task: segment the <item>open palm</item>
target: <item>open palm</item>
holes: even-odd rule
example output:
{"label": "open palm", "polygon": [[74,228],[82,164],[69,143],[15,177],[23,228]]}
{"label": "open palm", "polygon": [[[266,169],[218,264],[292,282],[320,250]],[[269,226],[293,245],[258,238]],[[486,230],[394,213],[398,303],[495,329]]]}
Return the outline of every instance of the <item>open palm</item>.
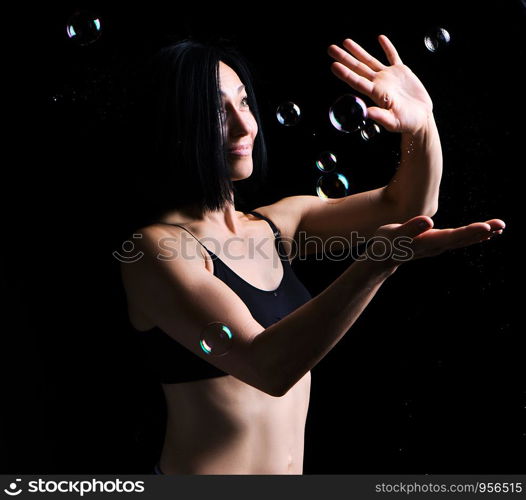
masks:
{"label": "open palm", "polygon": [[[433,228],[434,222],[429,216],[416,216],[401,224],[389,224],[380,226],[374,236],[383,238],[384,242],[377,244],[376,242],[371,245],[372,250],[368,250],[370,256],[383,256],[386,252],[390,254],[391,250],[385,246],[385,239],[394,242],[398,237],[411,242],[409,246],[404,248],[411,251],[402,259],[391,256],[387,263],[399,265],[404,262],[437,255],[446,251],[468,246],[488,240],[496,234],[502,234],[506,226],[505,222],[500,219],[491,219],[484,222],[476,222],[463,226],[454,228],[438,229]],[[375,251],[375,245],[380,248]]]}
{"label": "open palm", "polygon": [[378,39],[390,64],[388,67],[372,56],[353,40],[347,38],[342,44],[345,50],[335,45],[328,46],[328,54],[336,60],[331,66],[332,72],[340,79],[362,94],[370,98],[376,105],[367,108],[369,118],[375,121],[391,132],[400,132],[415,133],[426,124],[427,119],[433,108],[431,99],[425,88],[419,79],[407,66],[403,64],[394,46],[385,35],[380,35]]}

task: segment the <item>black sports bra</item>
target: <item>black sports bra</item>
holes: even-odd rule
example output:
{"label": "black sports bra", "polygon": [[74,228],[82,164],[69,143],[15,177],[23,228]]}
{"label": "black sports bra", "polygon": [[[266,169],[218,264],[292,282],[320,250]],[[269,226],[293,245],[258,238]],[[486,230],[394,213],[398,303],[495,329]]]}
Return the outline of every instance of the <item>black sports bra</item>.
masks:
{"label": "black sports bra", "polygon": [[[177,224],[168,224],[181,227],[191,234],[207,251],[214,260],[214,275],[227,284],[245,303],[256,321],[266,328],[284,317],[312,298],[308,290],[300,281],[292,269],[283,247],[279,230],[270,219],[257,212],[247,212],[267,221],[274,232],[275,240],[275,246],[283,267],[283,277],[278,287],[274,290],[268,291],[257,288],[244,280],[207,248],[189,231]],[[161,383],[168,384],[198,380],[228,375],[189,350],[158,327],[141,332],[141,337],[149,356],[151,369],[155,372]]]}

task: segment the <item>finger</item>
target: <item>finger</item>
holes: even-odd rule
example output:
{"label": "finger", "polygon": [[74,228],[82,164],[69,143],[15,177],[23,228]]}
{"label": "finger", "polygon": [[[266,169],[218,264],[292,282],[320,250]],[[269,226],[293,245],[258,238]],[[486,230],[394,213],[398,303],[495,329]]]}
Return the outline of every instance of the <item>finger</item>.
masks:
{"label": "finger", "polygon": [[501,235],[506,226],[505,222],[500,219],[492,219],[485,222],[490,225],[492,230],[492,231],[497,232]]}
{"label": "finger", "polygon": [[445,251],[465,247],[485,241],[489,240],[493,235],[490,224],[485,223],[474,223],[469,225],[457,228],[443,229],[431,229],[423,233],[415,239],[413,250],[415,252],[416,258],[427,257],[440,254]]}
{"label": "finger", "polygon": [[373,85],[369,80],[363,77],[358,75],[352,71],[342,64],[337,62],[331,63],[331,70],[336,77],[350,85],[354,89],[363,94],[369,97],[372,95]]}
{"label": "finger", "polygon": [[364,64],[358,60],[350,54],[339,47],[335,45],[331,45],[328,49],[328,54],[335,59],[356,73],[370,80],[374,79],[375,72],[365,64]]}
{"label": "finger", "polygon": [[462,246],[466,243],[479,241],[482,238],[492,234],[490,225],[484,223],[474,223],[469,225],[455,228],[433,229],[427,232],[424,236],[429,245],[444,247],[444,249]]}
{"label": "finger", "polygon": [[467,239],[462,239],[451,244],[447,249],[454,249],[467,247],[476,244],[486,241],[490,239],[495,235],[491,233],[483,235],[479,234],[477,235],[473,235]]}
{"label": "finger", "polygon": [[388,60],[392,65],[397,64],[403,64],[401,58],[400,58],[396,49],[390,40],[384,35],[380,35],[378,38],[381,45],[386,55]]}
{"label": "finger", "polygon": [[413,250],[416,258],[435,256],[449,250],[465,247],[485,240],[491,235],[491,231],[486,226],[485,230],[475,226],[472,227],[466,226],[461,228],[449,229],[431,229],[414,238]]}
{"label": "finger", "polygon": [[453,229],[449,229],[446,235],[448,237],[447,246],[451,249],[463,247],[467,246],[487,240],[492,234],[491,226],[486,223],[475,223],[459,228]]}
{"label": "finger", "polygon": [[387,67],[379,61],[362,48],[359,44],[352,40],[353,39],[348,38],[343,41],[343,46],[348,50],[360,61],[365,64],[370,68],[375,71],[381,71]]}
{"label": "finger", "polygon": [[397,233],[402,236],[407,236],[413,238],[427,231],[433,227],[434,223],[430,217],[421,215],[413,218],[407,221],[403,224],[397,229]]}
{"label": "finger", "polygon": [[391,132],[395,132],[399,130],[400,124],[399,120],[392,111],[378,107],[374,106],[367,108],[367,114],[370,119],[380,124],[387,130]]}

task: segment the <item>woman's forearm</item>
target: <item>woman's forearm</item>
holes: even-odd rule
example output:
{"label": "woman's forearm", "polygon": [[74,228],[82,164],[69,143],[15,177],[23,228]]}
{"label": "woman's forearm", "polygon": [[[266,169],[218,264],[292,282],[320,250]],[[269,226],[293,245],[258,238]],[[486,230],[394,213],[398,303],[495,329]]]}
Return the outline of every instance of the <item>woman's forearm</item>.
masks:
{"label": "woman's forearm", "polygon": [[443,167],[443,158],[441,144],[438,130],[433,115],[430,114],[425,126],[414,134],[403,133],[401,139],[401,155],[400,166],[386,188],[386,194],[397,203],[407,218],[417,215],[424,215],[433,216],[438,208],[439,191]]}
{"label": "woman's forearm", "polygon": [[275,388],[275,394],[283,395],[328,353],[346,333],[369,303],[385,280],[396,270],[396,266],[388,266],[381,262],[366,260],[355,262],[339,277],[321,293],[279,321],[267,328],[255,338],[252,345],[256,364],[264,377],[270,381],[269,385]]}

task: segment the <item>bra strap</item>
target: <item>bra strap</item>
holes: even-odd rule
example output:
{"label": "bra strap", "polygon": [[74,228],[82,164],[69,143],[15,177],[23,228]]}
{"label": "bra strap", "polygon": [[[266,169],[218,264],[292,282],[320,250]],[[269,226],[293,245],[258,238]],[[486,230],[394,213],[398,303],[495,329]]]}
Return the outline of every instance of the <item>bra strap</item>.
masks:
{"label": "bra strap", "polygon": [[278,255],[281,261],[290,266],[290,262],[284,248],[283,242],[281,238],[281,232],[277,227],[272,221],[272,220],[256,211],[250,211],[249,213],[254,215],[267,221],[267,222],[271,227],[274,233],[275,239],[277,246]]}
{"label": "bra strap", "polygon": [[160,224],[163,224],[175,226],[179,227],[183,229],[187,232],[206,250],[209,254],[211,253],[208,249],[208,248],[203,245],[199,240],[198,238],[193,235],[190,231],[183,226],[178,224],[172,223],[157,222]]}
{"label": "bra strap", "polygon": [[[281,239],[281,234],[279,230],[276,225],[272,221],[272,220],[256,211],[247,212],[267,221],[273,231],[275,238],[278,242],[278,245],[282,244]],[[180,227],[186,231],[199,242],[200,245],[210,254],[212,253],[208,248],[203,245],[190,231],[183,226],[175,223],[169,223],[159,222],[157,223],[170,225]],[[281,259],[281,254],[280,257]]]}
{"label": "bra strap", "polygon": [[274,233],[274,235],[277,239],[280,235],[280,232],[276,225],[267,217],[255,211],[250,211],[246,213],[249,213],[255,215],[258,217],[267,221],[271,227]]}

